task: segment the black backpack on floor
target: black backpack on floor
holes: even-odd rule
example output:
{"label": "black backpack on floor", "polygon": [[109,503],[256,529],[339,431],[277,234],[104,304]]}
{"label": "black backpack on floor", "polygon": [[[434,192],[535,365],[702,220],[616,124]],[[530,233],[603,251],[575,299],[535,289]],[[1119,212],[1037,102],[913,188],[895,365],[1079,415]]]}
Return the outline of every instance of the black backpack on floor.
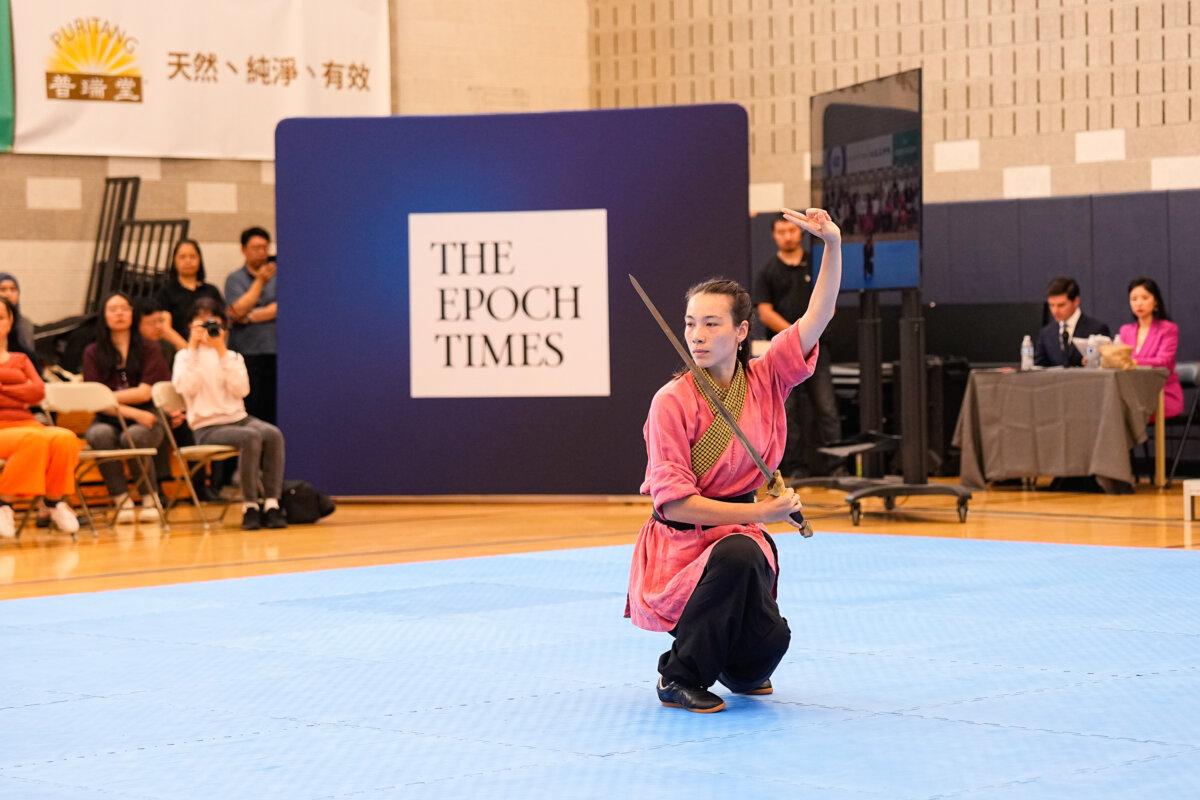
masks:
{"label": "black backpack on floor", "polygon": [[316,490],[311,483],[301,480],[284,480],[283,485],[283,494],[280,502],[289,524],[305,524],[314,523],[321,518],[333,513],[336,507],[332,498]]}

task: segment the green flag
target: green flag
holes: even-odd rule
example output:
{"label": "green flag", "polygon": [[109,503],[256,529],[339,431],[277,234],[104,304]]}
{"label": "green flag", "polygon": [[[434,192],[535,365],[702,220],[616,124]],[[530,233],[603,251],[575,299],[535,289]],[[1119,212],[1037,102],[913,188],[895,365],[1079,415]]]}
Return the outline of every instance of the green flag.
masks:
{"label": "green flag", "polygon": [[14,125],[13,56],[9,0],[0,0],[0,152],[9,152],[12,148]]}

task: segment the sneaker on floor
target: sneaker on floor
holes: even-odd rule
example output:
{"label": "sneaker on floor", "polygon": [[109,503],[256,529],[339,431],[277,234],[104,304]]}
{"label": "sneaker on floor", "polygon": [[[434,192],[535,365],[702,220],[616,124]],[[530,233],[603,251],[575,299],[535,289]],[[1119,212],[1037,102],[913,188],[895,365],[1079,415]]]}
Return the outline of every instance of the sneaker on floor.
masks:
{"label": "sneaker on floor", "polygon": [[143,498],[141,507],[138,512],[138,520],[141,522],[159,522],[159,515],[153,499],[148,496]]}
{"label": "sneaker on floor", "polygon": [[113,500],[117,510],[114,520],[116,524],[134,524],[137,512],[136,512],[133,500],[128,494],[122,494]]}
{"label": "sneaker on floor", "polygon": [[14,510],[9,504],[0,505],[0,538],[15,538],[16,534],[16,530]]}
{"label": "sneaker on floor", "polygon": [[75,534],[79,529],[79,522],[76,514],[73,508],[65,501],[58,501],[51,510],[50,518],[53,526],[64,532]]}
{"label": "sneaker on floor", "polygon": [[266,509],[263,518],[263,527],[270,529],[279,529],[288,527],[285,514],[280,507],[276,507]]}
{"label": "sneaker on floor", "polygon": [[244,510],[241,528],[248,531],[259,530],[262,526],[262,515],[260,510],[257,506],[249,507]]}

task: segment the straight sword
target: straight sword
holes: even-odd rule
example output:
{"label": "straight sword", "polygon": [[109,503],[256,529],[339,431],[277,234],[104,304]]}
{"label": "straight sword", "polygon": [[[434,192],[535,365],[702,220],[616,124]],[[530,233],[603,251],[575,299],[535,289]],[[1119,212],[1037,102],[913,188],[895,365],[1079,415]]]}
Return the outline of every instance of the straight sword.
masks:
{"label": "straight sword", "polygon": [[[777,470],[772,471],[767,465],[710,384],[710,379],[697,365],[686,348],[681,343],[636,278],[630,274],[629,278],[633,286],[652,316],[692,374],[698,387],[730,428],[741,443],[755,465],[767,481],[767,495],[780,496],[785,487],[781,473]],[[811,537],[814,532],[800,510],[790,514],[791,518],[799,527],[799,531],[804,538]]]}

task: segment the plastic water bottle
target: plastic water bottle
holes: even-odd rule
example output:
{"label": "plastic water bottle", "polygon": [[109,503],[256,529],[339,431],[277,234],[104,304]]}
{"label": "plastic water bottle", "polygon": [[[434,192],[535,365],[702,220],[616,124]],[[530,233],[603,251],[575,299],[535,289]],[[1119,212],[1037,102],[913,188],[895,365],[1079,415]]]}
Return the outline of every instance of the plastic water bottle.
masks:
{"label": "plastic water bottle", "polygon": [[1022,340],[1020,352],[1021,356],[1020,363],[1020,367],[1021,371],[1028,371],[1032,369],[1034,365],[1034,346],[1032,342],[1031,336],[1027,335]]}
{"label": "plastic water bottle", "polygon": [[1100,368],[1099,348],[1095,336],[1089,336],[1086,352],[1087,368]]}

